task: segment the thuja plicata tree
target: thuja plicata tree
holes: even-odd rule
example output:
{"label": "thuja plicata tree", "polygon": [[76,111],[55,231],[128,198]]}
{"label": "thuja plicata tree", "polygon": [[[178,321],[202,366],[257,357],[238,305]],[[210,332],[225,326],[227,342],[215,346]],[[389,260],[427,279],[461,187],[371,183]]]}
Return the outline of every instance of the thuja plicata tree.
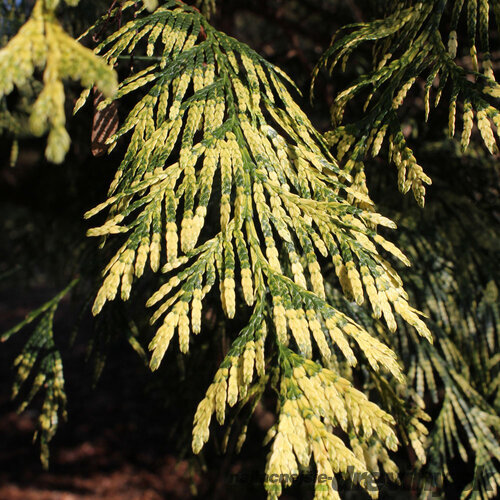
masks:
{"label": "thuja plicata tree", "polygon": [[[187,355],[222,337],[202,338],[208,315],[220,310],[215,331],[223,329],[228,340],[222,361],[205,356],[206,391],[195,412],[181,417],[192,422],[192,454],[200,454],[216,426],[230,426],[240,417],[235,450],[242,449],[256,405],[265,404],[276,416],[263,441],[268,450],[263,488],[273,500],[302,473],[314,472],[314,498],[342,498],[342,485],[351,480],[375,499],[381,470],[397,482],[403,453],[416,469],[453,479],[452,461],[468,462],[464,498],[497,498],[500,485],[500,339],[498,299],[498,188],[490,197],[481,191],[486,182],[498,184],[495,160],[500,123],[493,43],[498,43],[499,1],[493,0],[354,1],[363,18],[332,31],[331,45],[310,64],[311,102],[330,109],[328,128],[319,131],[312,123],[308,104],[289,75],[252,48],[218,29],[218,12],[226,2],[138,1],[93,2],[96,15],[87,31],[69,35],[72,13],[92,2],[45,0],[26,2],[2,1],[0,68],[0,131],[11,146],[10,163],[14,169],[24,138],[42,136],[46,161],[66,164],[72,147],[68,126],[93,105],[93,118],[85,145],[95,155],[109,155],[113,173],[107,195],[83,214],[90,224],[81,239],[80,261],[60,292],[0,337],[2,341],[25,335],[24,346],[15,360],[14,396],[20,400],[20,411],[33,404],[38,412],[38,437],[43,465],[49,466],[49,444],[66,412],[64,361],[53,335],[53,320],[62,299],[72,295],[98,319],[124,302],[135,303],[151,324],[146,339],[132,327],[119,331],[155,371],[166,362],[167,349]],[[443,112],[446,118],[427,143],[407,130],[410,115],[415,131]],[[391,184],[415,196],[399,210],[384,198]],[[84,254],[93,251],[107,259],[101,269],[89,264]],[[440,191],[425,209],[426,188],[435,179]],[[328,104],[318,90],[333,83],[334,93]],[[302,9],[324,8],[325,1],[302,4]],[[448,162],[461,165],[466,177],[447,168]],[[282,1],[281,8],[297,8],[297,2]],[[382,173],[394,164],[395,176]],[[146,299],[135,289],[152,291]],[[430,164],[435,177],[420,165]],[[417,483],[423,497],[430,492]]]}

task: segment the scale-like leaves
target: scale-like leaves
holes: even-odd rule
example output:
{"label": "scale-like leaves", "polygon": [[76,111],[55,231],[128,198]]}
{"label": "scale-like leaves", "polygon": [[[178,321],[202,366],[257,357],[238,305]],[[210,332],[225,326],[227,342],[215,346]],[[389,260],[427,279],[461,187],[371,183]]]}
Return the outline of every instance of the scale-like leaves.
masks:
{"label": "scale-like leaves", "polygon": [[[396,451],[398,442],[393,427],[395,423],[392,417],[367,399],[366,395],[353,387],[351,383],[333,371],[293,353],[284,346],[280,346],[280,368],[282,372],[280,383],[280,409],[278,422],[269,431],[268,438],[273,440],[266,468],[266,488],[270,499],[277,499],[282,491],[282,483],[288,486],[299,472],[299,467],[307,468],[313,458],[318,473],[315,485],[315,499],[326,498],[340,499],[338,489],[334,487],[337,475],[362,478],[359,484],[375,499],[379,490],[373,490],[372,473],[367,463],[368,454],[358,453],[357,448],[361,450],[360,442],[381,443],[384,448]],[[339,435],[332,432],[332,428],[341,429],[348,434],[354,451],[348,448]],[[280,482],[272,481],[273,476],[282,478]],[[377,451],[377,446],[371,446],[372,454]]]}
{"label": "scale-like leaves", "polygon": [[[117,79],[115,72],[90,50],[77,43],[72,37],[65,33],[55,16],[54,10],[59,1],[37,0],[30,18],[19,31],[0,52],[0,99],[13,91],[14,87],[22,88],[30,81],[34,79],[36,70],[43,70],[43,87],[32,106],[30,117],[30,131],[39,137],[48,131],[47,144],[45,153],[48,160],[57,163],[62,163],[70,145],[70,137],[65,127],[66,119],[64,106],[65,100],[63,80],[68,78],[79,81],[84,86],[95,85],[101,89],[104,94],[110,96],[116,91]],[[74,5],[78,1],[66,1],[70,5]]]}
{"label": "scale-like leaves", "polygon": [[463,497],[494,498],[498,495],[500,441],[498,411],[500,380],[498,349],[500,345],[500,319],[498,308],[498,238],[496,213],[499,201],[494,197],[476,198],[478,186],[495,186],[495,177],[491,168],[493,160],[485,161],[484,154],[479,154],[475,161],[469,156],[466,161],[473,163],[474,181],[464,182],[471,171],[469,164],[460,164],[458,152],[448,147],[442,151],[434,145],[420,150],[420,154],[438,158],[445,153],[450,160],[455,177],[453,183],[446,184],[441,180],[449,177],[449,172],[439,170],[434,179],[441,185],[440,194],[422,211],[415,207],[392,216],[398,223],[400,243],[415,266],[400,270],[411,300],[427,317],[426,321],[435,339],[434,344],[420,342],[414,331],[399,320],[395,336],[360,308],[348,303],[330,285],[326,288],[329,301],[383,341],[390,343],[405,365],[407,400],[420,408],[436,415],[427,425],[429,429],[428,439],[410,437],[414,425],[400,412],[398,400],[390,392],[397,393],[402,387],[390,379],[386,380],[375,374],[372,378],[378,395],[382,401],[381,407],[393,415],[398,423],[398,434],[403,442],[410,442],[418,457],[422,476],[452,480],[458,478],[451,467],[460,459],[470,464],[469,475],[470,484],[463,491]]}
{"label": "scale-like leaves", "polygon": [[[128,299],[134,276],[141,277],[148,258],[153,271],[159,270],[161,260],[166,261],[162,271],[174,274],[149,301],[149,306],[164,301],[154,320],[170,310],[168,324],[173,326],[181,315],[182,302],[190,303],[195,295],[205,295],[219,278],[222,303],[229,318],[235,316],[235,269],[240,267],[242,292],[248,306],[253,303],[255,269],[259,267],[273,298],[276,320],[285,315],[282,340],[286,340],[286,313],[306,318],[304,306],[320,309],[324,302],[323,278],[317,258],[331,256],[344,291],[361,304],[364,286],[377,314],[385,317],[391,328],[395,327],[391,306],[419,329],[423,323],[408,305],[398,277],[377,251],[376,244],[408,263],[401,252],[371,229],[378,224],[393,225],[387,219],[347,203],[346,194],[370,202],[346,184],[348,176],[340,171],[319,137],[287,91],[285,77],[246,46],[214,30],[199,14],[170,2],[153,13],[133,19],[102,44],[107,59],[114,59],[147,37],[159,38],[158,24],[162,25],[162,59],[125,80],[118,91],[119,98],[145,86],[147,92],[108,143],[113,146],[122,135],[131,132],[129,147],[112,184],[108,200],[86,214],[87,218],[110,206],[110,216],[105,224],[88,232],[92,236],[129,232],[129,236],[105,270],[106,278],[93,306],[95,314],[121,290],[122,298]],[[219,214],[210,234],[199,241],[211,203]],[[348,321],[330,312],[322,320],[344,327]]]}
{"label": "scale-like leaves", "polygon": [[54,316],[60,301],[65,297],[78,281],[74,279],[65,289],[39,308],[29,313],[25,319],[14,327],[0,336],[0,342],[4,342],[35,320],[40,320],[14,362],[16,374],[12,392],[12,398],[20,399],[19,412],[23,411],[30,405],[37,394],[42,393],[43,400],[38,418],[38,428],[34,437],[40,444],[40,458],[44,467],[48,469],[49,457],[49,444],[58,427],[59,419],[66,420],[66,397],[64,389],[64,379],[61,355],[55,345],[53,334],[53,326]]}
{"label": "scale-like leaves", "polygon": [[[277,345],[290,346],[304,359],[311,358],[316,347],[327,361],[337,349],[351,366],[357,363],[356,350],[363,353],[374,371],[382,367],[402,380],[401,371],[394,352],[326,301],[321,261],[330,259],[345,294],[361,305],[366,292],[376,317],[383,317],[390,329],[396,329],[395,312],[430,340],[430,335],[418,312],[409,306],[400,278],[379,252],[379,248],[410,264],[396,247],[375,232],[377,224],[393,227],[393,223],[372,211],[370,198],[351,186],[349,173],[340,169],[322,139],[290,95],[288,77],[243,44],[214,29],[199,12],[171,0],[150,14],[143,9],[97,48],[108,62],[123,60],[128,52],[138,59],[145,50],[144,64],[118,86],[117,98],[136,94],[137,103],[116,133],[107,141],[111,148],[128,134],[128,148],[110,188],[108,200],[86,214],[88,218],[108,208],[107,222],[89,231],[90,236],[121,234],[123,243],[104,271],[104,281],[92,308],[95,315],[120,293],[122,300],[128,300],[134,281],[142,275],[147,265],[166,274],[166,281],[150,298],[147,305],[157,307],[150,321],[161,323],[150,345],[152,370],[159,366],[176,331],[181,352],[188,352],[191,336],[201,329],[202,301],[218,283],[221,305],[228,318],[233,318],[242,301],[254,308],[254,315],[219,370],[196,419],[193,446],[197,452],[206,440],[212,410],[222,422],[226,403],[232,406],[246,394],[251,376],[250,363],[258,340],[248,332],[273,330],[272,354]],[[369,211],[357,208],[350,200],[358,200],[371,207]],[[263,311],[272,321],[265,327]]]}
{"label": "scale-like leaves", "polygon": [[[314,72],[313,81],[322,67],[329,68],[330,74],[341,61],[344,68],[354,51],[365,42],[373,43],[374,69],[362,75],[347,88],[336,95],[331,110],[334,129],[325,136],[331,147],[336,147],[340,159],[347,154],[346,169],[354,173],[360,185],[366,189],[363,171],[365,158],[378,155],[384,141],[388,144],[388,158],[398,168],[398,187],[404,194],[411,189],[420,206],[424,204],[425,185],[432,181],[424,172],[407,144],[398,113],[409,92],[421,80],[424,88],[425,118],[429,117],[432,88],[434,96],[434,105],[438,106],[445,87],[450,86],[448,132],[452,138],[455,134],[455,125],[458,103],[463,103],[462,149],[466,149],[469,143],[475,115],[477,125],[485,145],[492,154],[498,151],[493,132],[499,133],[500,113],[492,98],[500,98],[500,86],[495,82],[488,43],[489,10],[498,8],[495,2],[469,0],[465,10],[463,1],[448,2],[439,0],[427,1],[387,3],[386,17],[372,21],[345,26],[335,36],[330,47],[322,56]],[[468,32],[468,45],[473,66],[468,68],[457,61],[457,26],[463,9],[466,13]],[[363,117],[351,123],[343,124],[344,110],[350,101],[361,99],[364,94],[366,99],[363,110]],[[448,47],[445,46],[441,27],[451,15]],[[476,34],[479,34],[479,46],[483,56],[480,74],[477,57]]]}
{"label": "scale-like leaves", "polygon": [[[29,82],[36,68],[45,72],[31,122],[36,131],[50,125],[48,157],[62,159],[69,143],[65,140],[62,77],[77,79],[87,86],[74,110],[84,105],[95,83],[110,94],[106,99],[96,89],[92,151],[125,150],[106,201],[86,213],[87,218],[106,212],[105,223],[88,231],[114,252],[93,305],[94,315],[117,297],[128,301],[136,282],[146,273],[156,289],[146,304],[154,309],[150,322],[158,327],[149,342],[151,370],[160,366],[174,337],[182,353],[188,353],[206,318],[205,307],[221,307],[228,321],[235,319],[231,345],[197,409],[193,428],[192,449],[198,454],[209,439],[212,417],[229,428],[244,407],[248,417],[268,388],[278,395],[277,420],[267,435],[271,446],[266,468],[267,478],[277,474],[280,482],[265,482],[269,498],[277,498],[303,468],[314,464],[317,471],[316,498],[338,498],[333,480],[321,483],[322,474],[336,479],[351,470],[365,477],[380,466],[394,477],[398,471],[389,454],[400,440],[414,449],[419,465],[440,473],[455,456],[476,461],[472,486],[479,484],[481,498],[493,497],[497,487],[499,380],[497,278],[492,274],[486,287],[472,264],[461,277],[451,263],[458,259],[445,250],[452,225],[448,217],[445,231],[432,241],[403,229],[401,241],[411,259],[433,268],[407,273],[412,299],[428,318],[412,308],[398,273],[385,258],[390,254],[407,267],[410,261],[396,246],[377,233],[377,226],[396,227],[376,211],[367,191],[363,162],[369,152],[376,156],[386,140],[390,158],[397,166],[401,191],[412,190],[422,205],[428,178],[418,164],[400,124],[400,108],[422,75],[427,115],[433,86],[436,105],[450,83],[449,130],[453,136],[457,111],[463,107],[462,146],[467,147],[475,123],[491,153],[496,147],[490,121],[498,126],[499,115],[491,98],[498,95],[489,61],[487,36],[489,3],[472,1],[451,3],[449,47],[441,41],[444,2],[401,2],[389,5],[386,18],[345,28],[320,63],[332,68],[367,41],[375,42],[375,68],[338,95],[333,108],[334,130],[322,138],[293,99],[292,80],[245,45],[213,28],[206,20],[214,7],[213,0],[196,2],[201,11],[174,0],[115,3],[91,31],[100,42],[95,55],[68,42],[52,14],[57,2],[39,1],[30,21],[0,54],[0,73],[6,93]],[[18,369],[14,392],[32,386],[25,402],[47,389],[40,422],[43,455],[64,408],[62,369],[52,336],[52,318],[61,295],[26,319],[43,318],[16,362]],[[466,14],[472,69],[456,65],[457,27],[464,6]],[[341,125],[345,107],[367,89],[366,117],[354,124]],[[425,407],[430,401],[438,412],[426,444]],[[85,51],[78,72],[66,47]],[[98,334],[91,343],[101,369],[104,359]],[[113,97],[113,64],[124,78]],[[3,77],[15,54],[24,62],[11,74]],[[145,358],[135,331],[127,334],[131,345]],[[19,41],[35,36],[42,43],[21,47]],[[476,45],[483,51],[482,75],[478,70]],[[239,450],[245,439],[248,419],[236,443]],[[430,337],[429,326],[437,339],[433,346],[419,337]],[[3,102],[10,130],[17,128]],[[461,256],[475,264],[476,254]],[[328,150],[337,143],[336,159]],[[34,49],[45,52],[37,60]]]}

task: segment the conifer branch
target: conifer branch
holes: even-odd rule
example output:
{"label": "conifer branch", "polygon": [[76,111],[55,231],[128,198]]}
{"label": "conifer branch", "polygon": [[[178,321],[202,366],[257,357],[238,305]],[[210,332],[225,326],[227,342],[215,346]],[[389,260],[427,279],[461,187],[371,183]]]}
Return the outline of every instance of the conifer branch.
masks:
{"label": "conifer branch", "polygon": [[[349,173],[340,169],[322,139],[289,94],[290,78],[243,44],[214,29],[200,13],[172,0],[149,14],[143,10],[100,45],[98,50],[110,64],[146,41],[146,56],[160,55],[160,62],[153,61],[119,84],[117,99],[135,92],[143,94],[116,134],[107,141],[111,148],[126,134],[130,135],[129,145],[109,192],[111,198],[86,214],[88,218],[108,208],[107,223],[88,232],[91,237],[124,234],[124,242],[104,271],[105,279],[92,308],[95,315],[120,292],[122,300],[128,300],[134,281],[142,276],[147,260],[153,272],[161,269],[169,277],[147,303],[158,307],[150,321],[162,321],[150,344],[152,369],[158,368],[176,331],[181,352],[188,352],[192,334],[200,332],[202,301],[218,282],[222,308],[229,319],[233,318],[242,301],[255,310],[249,324],[237,338],[198,409],[193,436],[193,450],[198,452],[207,439],[211,413],[215,412],[220,423],[224,421],[224,407],[245,399],[251,379],[250,360],[259,353],[259,372],[265,373],[264,348],[270,353],[289,345],[303,361],[313,356],[313,339],[323,358],[329,360],[337,348],[352,366],[358,362],[353,346],[363,354],[374,371],[382,367],[402,381],[402,373],[392,350],[326,302],[320,259],[331,258],[345,294],[362,304],[365,290],[376,316],[383,317],[391,329],[396,329],[395,311],[430,341],[430,333],[416,311],[409,306],[400,278],[377,250],[377,246],[408,264],[407,259],[394,245],[375,233],[376,225],[394,226],[390,221],[372,211],[370,198],[349,185]],[[335,455],[315,455],[316,465],[335,468],[339,465],[325,463]],[[382,446],[396,446],[384,429],[381,436]],[[371,208],[366,212],[351,202],[357,198]],[[366,411],[378,415],[375,405],[366,402]],[[265,332],[272,331],[272,340],[264,346]],[[354,423],[354,432],[362,439],[361,429]],[[314,430],[307,439],[315,441]],[[353,453],[345,446],[346,457]],[[330,452],[342,446],[339,441]]]}
{"label": "conifer branch", "polygon": [[[333,130],[325,135],[329,145],[336,148],[338,160],[347,155],[346,170],[355,174],[355,183],[367,190],[363,171],[365,158],[379,155],[384,140],[388,145],[388,158],[398,168],[398,187],[403,194],[412,189],[417,202],[423,207],[425,195],[425,184],[431,183],[406,142],[398,116],[398,112],[410,91],[420,79],[424,80],[425,120],[430,114],[431,90],[435,88],[434,104],[437,108],[446,85],[450,88],[448,135],[454,137],[458,101],[463,103],[463,123],[461,143],[463,151],[468,147],[475,113],[479,131],[488,150],[493,154],[498,151],[494,136],[500,129],[500,112],[493,99],[500,97],[500,86],[495,82],[489,49],[487,29],[490,9],[496,8],[494,2],[481,1],[479,7],[476,0],[467,2],[468,46],[475,70],[469,71],[457,64],[457,27],[464,1],[450,2],[435,0],[426,2],[412,1],[405,8],[403,3],[390,4],[385,18],[345,26],[334,36],[330,47],[322,56],[314,72],[311,91],[320,68],[327,68],[330,73],[341,63],[344,68],[353,52],[366,42],[373,43],[374,64],[372,70],[362,75],[348,88],[337,94],[331,109]],[[363,110],[365,116],[352,123],[343,124],[344,109],[349,102],[359,98],[368,91]],[[447,49],[442,39],[442,26],[451,9],[451,21]],[[477,57],[476,33],[479,33],[479,45],[483,55],[480,73]]]}
{"label": "conifer branch", "polygon": [[[117,77],[113,70],[89,50],[79,44],[65,32],[56,19],[54,11],[58,4],[59,0],[37,0],[30,18],[19,31],[0,52],[0,98],[12,92],[15,86],[21,89],[33,78],[36,70],[43,70],[43,87],[33,104],[30,117],[30,131],[39,137],[48,131],[47,144],[45,153],[48,160],[55,163],[61,163],[69,149],[70,138],[65,126],[66,119],[64,107],[65,99],[63,80],[68,78],[79,81],[85,87],[94,84],[110,97],[116,91]],[[78,1],[66,1],[70,5],[75,5]]]}

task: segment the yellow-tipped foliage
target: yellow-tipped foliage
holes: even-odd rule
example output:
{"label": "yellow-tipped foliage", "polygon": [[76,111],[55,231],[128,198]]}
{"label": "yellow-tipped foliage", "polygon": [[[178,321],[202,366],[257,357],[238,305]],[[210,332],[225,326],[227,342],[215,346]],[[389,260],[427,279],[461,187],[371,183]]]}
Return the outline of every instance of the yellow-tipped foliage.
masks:
{"label": "yellow-tipped foliage", "polygon": [[[0,52],[0,98],[10,93],[15,87],[23,87],[26,83],[35,78],[34,74],[36,70],[41,70],[43,87],[32,107],[30,122],[31,132],[39,137],[48,131],[47,144],[45,153],[48,160],[55,163],[61,163],[69,149],[70,138],[65,126],[66,121],[64,105],[65,99],[63,80],[70,79],[78,81],[84,86],[95,85],[106,95],[111,96],[115,93],[117,85],[117,77],[113,69],[91,51],[77,42],[65,32],[57,20],[54,11],[59,1],[37,0],[31,16],[18,32]],[[75,5],[76,1],[67,1],[68,5]]]}
{"label": "yellow-tipped foliage", "polygon": [[[97,315],[108,300],[129,298],[131,283],[142,275],[148,259],[153,272],[161,268],[166,279],[146,304],[156,307],[150,322],[160,324],[150,344],[152,369],[157,369],[177,332],[180,350],[185,353],[201,328],[203,298],[217,285],[222,309],[229,320],[248,305],[254,307],[250,322],[237,337],[196,412],[193,435],[193,450],[198,453],[208,438],[212,414],[223,424],[227,406],[243,405],[269,378],[266,362],[281,345],[294,350],[296,363],[320,367],[308,361],[317,351],[326,363],[342,361],[353,367],[363,355],[373,370],[381,369],[402,381],[401,366],[392,350],[326,301],[323,266],[332,263],[344,293],[361,305],[367,296],[375,315],[383,316],[390,329],[396,329],[396,313],[430,340],[430,333],[416,311],[410,307],[399,276],[380,252],[389,254],[409,265],[407,258],[391,243],[375,233],[377,225],[394,227],[394,223],[374,212],[372,203],[361,186],[352,182],[348,171],[340,169],[321,138],[289,93],[290,79],[246,46],[215,30],[197,11],[173,1],[164,3],[150,14],[144,9],[101,44],[98,50],[110,64],[146,40],[151,60],[119,85],[117,98],[140,91],[139,100],[115,135],[107,140],[111,148],[127,133],[131,140],[110,189],[108,200],[86,214],[88,218],[108,208],[108,220],[88,233],[93,236],[119,235],[124,242],[104,271],[104,281],[92,308]],[[339,470],[351,463],[362,464],[327,427],[338,424],[362,436],[375,434],[392,450],[397,442],[389,424],[390,418],[346,381],[325,370],[318,379],[318,391],[309,391],[310,374],[282,384],[298,383],[298,390],[308,394],[297,414],[307,429],[307,445],[296,444],[301,461],[312,454],[321,471]],[[329,399],[340,393],[336,417],[327,408],[311,420],[306,417],[307,412],[321,412],[326,391]],[[276,450],[268,465],[269,469],[295,467],[293,447],[289,449],[290,463],[278,465]],[[284,440],[279,433],[273,448]],[[319,439],[326,439],[322,445],[313,444]]]}
{"label": "yellow-tipped foliage", "polygon": [[[353,52],[365,43],[373,43],[374,65],[348,87],[336,95],[331,110],[334,129],[325,135],[330,145],[336,148],[338,158],[346,157],[345,168],[356,175],[363,171],[365,158],[378,155],[384,142],[388,145],[388,158],[398,169],[398,186],[402,194],[412,190],[419,205],[423,206],[425,198],[425,184],[431,184],[430,178],[425,174],[407,143],[408,136],[402,123],[405,114],[399,112],[410,91],[414,92],[419,77],[425,80],[423,95],[426,121],[429,117],[432,96],[436,108],[447,85],[451,88],[448,112],[448,135],[453,138],[456,128],[457,104],[463,102],[463,128],[461,144],[464,151],[469,143],[475,110],[477,114],[477,125],[486,148],[493,154],[498,150],[490,122],[498,121],[498,106],[494,99],[500,96],[500,86],[495,82],[490,54],[488,29],[491,12],[494,12],[498,24],[498,4],[491,0],[476,0],[448,2],[414,0],[407,2],[391,2],[380,8],[385,15],[381,18],[344,27],[332,40],[332,44],[323,55],[313,74],[313,84],[321,68],[329,69],[330,74],[341,62],[344,69]],[[351,123],[344,121],[344,110],[349,102],[360,99],[368,91],[361,118]],[[466,67],[456,59],[457,48],[466,46],[473,67]],[[468,37],[465,43],[457,38],[457,26],[462,17],[466,19]],[[478,45],[482,55],[481,69],[477,59]],[[446,49],[444,39],[445,29],[449,29]],[[497,137],[500,130],[495,126]]]}

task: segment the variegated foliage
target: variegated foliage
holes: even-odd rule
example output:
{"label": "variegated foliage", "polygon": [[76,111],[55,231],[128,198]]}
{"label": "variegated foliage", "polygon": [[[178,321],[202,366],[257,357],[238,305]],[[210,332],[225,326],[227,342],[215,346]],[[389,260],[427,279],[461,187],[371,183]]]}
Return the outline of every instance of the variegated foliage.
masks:
{"label": "variegated foliage", "polygon": [[[274,390],[278,398],[277,419],[268,434],[267,478],[276,473],[282,481],[265,483],[269,498],[277,498],[297,473],[314,466],[318,474],[314,498],[339,498],[333,482],[319,482],[321,475],[338,478],[356,471],[361,479],[381,465],[386,474],[397,475],[397,467],[389,454],[401,441],[414,449],[420,466],[428,460],[428,470],[442,472],[458,450],[462,458],[475,457],[475,484],[482,483],[481,498],[491,498],[498,482],[498,404],[499,399],[498,314],[495,280],[469,308],[459,304],[461,284],[447,267],[423,280],[424,269],[409,274],[411,299],[430,319],[423,321],[386,256],[390,254],[406,266],[410,263],[400,250],[377,233],[377,226],[396,227],[376,212],[366,190],[362,161],[369,150],[377,155],[387,135],[390,156],[398,168],[401,191],[412,189],[422,205],[427,179],[406,143],[396,113],[420,75],[425,75],[426,115],[433,83],[439,77],[436,105],[447,82],[451,83],[450,131],[454,130],[455,110],[461,98],[464,106],[463,147],[468,145],[476,109],[478,128],[492,153],[495,145],[489,119],[498,124],[499,116],[490,99],[498,94],[487,53],[488,1],[467,1],[469,43],[475,71],[468,72],[455,63],[457,25],[464,1],[453,2],[448,53],[438,31],[447,2],[397,2],[385,19],[345,28],[352,31],[333,44],[320,63],[334,65],[366,40],[376,40],[376,69],[337,96],[333,113],[336,125],[341,122],[344,106],[366,88],[371,88],[366,117],[354,125],[340,125],[323,140],[293,98],[293,81],[245,45],[213,28],[205,17],[214,11],[214,0],[196,2],[201,12],[177,0],[116,3],[92,30],[98,37],[111,28],[111,34],[92,53],[67,37],[54,19],[55,2],[38,0],[31,19],[0,53],[0,88],[6,93],[32,79],[35,69],[43,69],[43,88],[34,105],[33,124],[49,123],[48,158],[61,162],[70,144],[65,130],[63,78],[70,77],[88,86],[75,106],[81,108],[95,83],[109,94],[96,111],[129,109],[119,129],[107,140],[108,147],[126,150],[110,187],[108,199],[85,215],[107,214],[104,224],[89,230],[89,236],[98,236],[115,254],[103,272],[103,280],[93,304],[93,314],[99,314],[107,302],[130,299],[133,288],[149,266],[156,290],[146,304],[156,308],[150,322],[159,325],[149,345],[151,369],[158,369],[175,335],[182,354],[195,347],[207,302],[219,302],[228,320],[249,318],[245,327],[231,335],[232,343],[195,413],[192,448],[198,454],[208,440],[213,415],[221,425],[245,404],[253,408],[267,389]],[[52,332],[53,313],[68,288],[2,337],[2,341],[36,318],[41,319],[19,358],[15,392],[33,382],[26,402],[44,388],[46,392],[39,423],[43,461],[47,462],[49,442],[64,411],[63,375]],[[414,261],[426,262],[422,255],[438,251],[433,242],[411,239],[405,231],[401,240]],[[429,395],[440,411],[427,439],[425,400]],[[114,66],[132,70],[113,97]],[[476,30],[484,54],[483,73],[478,73],[475,45]],[[16,57],[23,63],[8,75],[4,66]],[[437,335],[435,346],[420,337],[430,338],[429,325]],[[238,449],[246,438],[246,424],[238,439]],[[337,160],[328,149],[337,140]],[[377,496],[363,479],[359,485]],[[136,338],[128,340],[141,353]],[[337,162],[349,154],[344,167]]]}
{"label": "variegated foliage", "polygon": [[[122,244],[104,271],[104,281],[93,306],[94,315],[118,296],[127,301],[135,281],[143,275],[146,265],[166,275],[163,283],[146,304],[157,307],[150,321],[161,324],[150,344],[152,370],[159,366],[176,331],[180,350],[186,353],[201,327],[203,299],[218,285],[222,308],[230,320],[238,310],[254,309],[247,327],[237,336],[195,416],[193,448],[197,453],[207,440],[212,412],[223,422],[226,407],[245,400],[270,373],[279,373],[282,411],[288,411],[293,387],[304,395],[303,408],[298,411],[306,430],[296,448],[291,445],[281,414],[267,468],[270,473],[308,462],[311,454],[320,470],[346,471],[346,465],[367,468],[331,430],[340,427],[363,443],[374,439],[392,449],[396,444],[389,416],[332,371],[308,360],[319,354],[325,366],[336,366],[332,359],[339,356],[353,366],[362,354],[374,371],[383,368],[402,381],[402,374],[394,352],[326,301],[321,262],[332,261],[344,293],[361,305],[367,295],[375,317],[383,317],[391,331],[396,328],[396,313],[430,340],[430,336],[417,311],[410,307],[400,279],[378,248],[382,249],[409,263],[396,247],[376,233],[377,224],[393,227],[393,223],[371,210],[363,210],[352,204],[356,198],[372,208],[369,198],[350,186],[350,174],[340,169],[321,138],[289,93],[290,79],[243,44],[214,29],[200,13],[178,2],[167,1],[151,14],[144,9],[101,43],[97,50],[108,63],[143,54],[144,65],[121,83],[116,97],[136,96],[137,102],[119,130],[107,141],[111,149],[126,135],[129,145],[104,203],[86,213],[87,218],[108,209],[107,222],[89,231],[89,236],[118,236]],[[336,409],[318,405],[327,390],[330,395],[345,390]],[[281,446],[291,446],[288,465],[280,461]],[[275,498],[282,489],[269,487],[270,498]],[[317,497],[334,494],[317,487]],[[289,371],[290,365],[307,368]],[[348,421],[338,419],[343,410]],[[102,102],[101,109],[109,105],[111,100]],[[85,103],[85,93],[76,106]]]}
{"label": "variegated foliage", "polygon": [[[323,66],[331,72],[340,62],[344,68],[353,54],[365,41],[373,43],[373,69],[362,75],[347,88],[336,95],[331,110],[334,129],[325,135],[329,145],[336,148],[338,161],[346,157],[345,168],[355,176],[355,183],[366,189],[364,162],[367,157],[377,157],[385,140],[389,159],[396,165],[398,172],[398,185],[401,192],[407,193],[411,188],[417,201],[423,207],[425,195],[425,185],[432,182],[423,171],[407,142],[401,123],[400,109],[411,89],[421,86],[425,103],[425,120],[429,116],[432,96],[437,108],[444,90],[449,96],[448,134],[452,138],[455,134],[457,108],[462,118],[461,144],[464,151],[468,147],[475,120],[485,145],[492,154],[498,151],[494,135],[500,128],[500,114],[495,98],[500,97],[500,86],[495,82],[489,44],[490,12],[495,14],[497,25],[500,20],[500,8],[498,2],[491,0],[412,0],[407,2],[391,2],[386,4],[384,17],[373,21],[345,26],[335,34],[330,47],[322,56],[314,72],[314,78]],[[463,45],[468,48],[470,63],[468,68],[457,56],[458,45],[457,30],[461,18],[465,18],[467,25],[467,38]],[[362,117],[343,124],[344,111],[349,101],[366,98]],[[478,48],[482,55],[481,66],[478,61]]]}
{"label": "variegated foliage", "polygon": [[[62,163],[70,145],[70,138],[66,128],[64,80],[68,78],[81,82],[83,86],[95,85],[108,95],[112,95],[116,91],[117,79],[115,72],[91,51],[78,43],[65,32],[57,20],[54,12],[60,0],[37,0],[30,17],[18,32],[0,52],[0,99],[13,91],[14,87],[22,89],[35,78],[35,72],[40,69],[43,73],[43,86],[31,108],[29,128],[33,134],[40,136],[48,131],[47,145],[45,153],[48,160],[57,163]],[[69,5],[75,5],[79,0],[65,1]]]}
{"label": "variegated foliage", "polygon": [[38,427],[33,439],[38,439],[40,444],[40,457],[42,463],[47,469],[49,457],[49,443],[54,436],[59,424],[59,419],[66,419],[66,395],[64,389],[64,380],[61,356],[54,343],[53,326],[55,312],[60,302],[65,296],[76,284],[78,280],[74,279],[65,289],[39,308],[29,313],[25,319],[14,327],[0,336],[0,342],[5,342],[12,336],[31,323],[38,319],[36,327],[14,362],[14,366],[17,372],[12,391],[12,399],[17,398],[21,400],[18,412],[21,412],[31,404],[34,397],[39,393],[43,393],[43,400],[38,419]]}
{"label": "variegated foliage", "polygon": [[[395,214],[399,229],[399,241],[415,264],[413,268],[402,271],[410,298],[427,316],[426,321],[435,338],[434,344],[420,342],[414,332],[398,320],[398,329],[394,336],[362,309],[349,303],[332,287],[327,287],[327,296],[331,303],[392,346],[402,360],[406,370],[409,402],[434,415],[429,427],[429,436],[423,443],[427,457],[427,464],[420,463],[422,477],[428,474],[450,481],[457,480],[456,461],[460,459],[468,463],[469,483],[463,490],[462,498],[473,497],[483,499],[497,498],[500,486],[499,458],[500,454],[500,368],[498,351],[500,347],[500,314],[498,296],[499,242],[495,213],[499,202],[493,198],[476,200],[473,193],[478,186],[493,186],[495,177],[491,170],[491,162],[476,160],[474,185],[464,183],[471,167],[460,166],[458,151],[447,153],[455,166],[455,184],[466,186],[454,190],[442,184],[439,198],[432,200],[422,213],[416,208]],[[374,375],[364,387],[387,397],[391,394],[384,380]],[[383,406],[389,408],[399,425],[413,427],[400,412],[395,399],[391,398]],[[402,436],[410,434],[401,428]],[[426,494],[423,481],[422,498]],[[441,185],[439,174],[434,177]],[[390,384],[397,393],[397,386]]]}

